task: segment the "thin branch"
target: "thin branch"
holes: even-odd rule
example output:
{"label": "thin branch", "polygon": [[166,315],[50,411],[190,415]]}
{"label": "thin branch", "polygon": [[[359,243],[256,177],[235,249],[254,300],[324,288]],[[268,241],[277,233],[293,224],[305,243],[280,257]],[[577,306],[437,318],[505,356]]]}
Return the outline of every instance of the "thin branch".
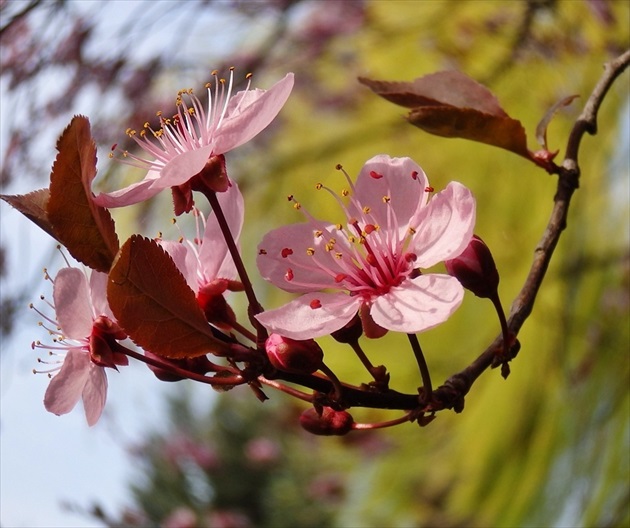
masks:
{"label": "thin branch", "polygon": [[[613,82],[630,65],[630,49],[619,57],[605,65],[605,71],[588,99],[580,116],[573,127],[568,140],[565,157],[560,171],[558,184],[551,216],[545,231],[534,252],[534,259],[525,283],[512,305],[511,313],[508,323],[510,331],[516,336],[532,311],[535,300],[562,231],[566,228],[566,222],[570,201],[574,191],[578,188],[580,172],[578,162],[578,155],[581,139],[586,132],[595,136],[597,129],[597,114],[601,104]],[[495,366],[494,361],[497,349],[503,345],[500,335],[473,363],[460,372],[450,377],[434,394],[435,399],[442,403],[441,408],[452,408],[457,411],[462,411],[464,397],[476,379],[490,366]],[[518,352],[519,346],[517,342],[510,351],[513,356]]]}
{"label": "thin branch", "polygon": [[[630,62],[630,50],[605,66],[605,71],[588,99],[580,116],[573,127],[568,140],[565,158],[560,168],[558,184],[553,207],[548,224],[534,252],[534,258],[527,279],[512,305],[508,326],[511,336],[516,336],[531,313],[537,295],[562,232],[566,227],[566,221],[571,198],[579,183],[578,153],[581,140],[586,131],[593,136],[597,129],[597,114],[600,106],[614,80],[627,68]],[[499,335],[471,364],[445,381],[445,383],[433,391],[433,397],[429,406],[423,412],[433,412],[445,409],[461,412],[464,407],[464,398],[477,378],[490,367],[496,367],[506,360],[503,350],[503,336]],[[421,403],[418,395],[403,394],[392,390],[381,392],[371,392],[344,385],[344,402],[349,406],[408,410],[420,408]],[[279,377],[325,394],[331,390],[330,381],[312,376],[282,373]],[[507,360],[515,357],[521,345],[516,341],[510,348]]]}

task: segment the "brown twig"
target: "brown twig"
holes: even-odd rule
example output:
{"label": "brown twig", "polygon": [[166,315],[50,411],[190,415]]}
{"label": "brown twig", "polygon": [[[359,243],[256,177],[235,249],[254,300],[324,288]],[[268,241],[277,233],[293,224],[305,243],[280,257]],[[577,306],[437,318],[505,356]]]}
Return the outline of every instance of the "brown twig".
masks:
{"label": "brown twig", "polygon": [[[630,49],[605,65],[605,71],[587,101],[581,114],[572,129],[567,144],[565,157],[560,170],[554,204],[548,224],[534,252],[534,259],[527,278],[521,290],[513,303],[508,323],[510,331],[516,336],[527,318],[531,314],[536,297],[561,234],[565,228],[568,211],[573,192],[578,188],[580,173],[578,158],[579,149],[582,138],[586,132],[594,136],[597,131],[597,116],[599,108],[613,82],[630,65]],[[502,346],[502,339],[500,335],[473,363],[460,372],[450,377],[434,394],[436,400],[441,401],[443,408],[452,408],[457,411],[463,410],[463,398],[474,382],[488,367],[492,366],[497,348]],[[518,351],[518,344],[511,349],[514,356]]]}

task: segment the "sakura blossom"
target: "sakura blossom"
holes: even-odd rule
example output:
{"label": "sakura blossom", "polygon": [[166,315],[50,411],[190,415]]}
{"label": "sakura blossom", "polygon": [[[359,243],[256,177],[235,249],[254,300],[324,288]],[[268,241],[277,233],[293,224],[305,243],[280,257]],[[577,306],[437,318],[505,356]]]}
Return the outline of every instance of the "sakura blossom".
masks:
{"label": "sakura blossom", "polygon": [[[270,124],[287,101],[293,87],[294,77],[291,72],[267,90],[250,89],[251,78],[248,74],[248,88],[232,95],[235,69],[231,68],[229,81],[219,78],[217,71],[213,72],[215,84],[207,84],[208,102],[206,109],[191,89],[181,90],[176,97],[177,112],[171,119],[158,112],[160,128],[154,131],[147,121],[141,131],[127,129],[127,133],[150,159],[124,150],[118,160],[141,169],[148,171],[142,180],[120,190],[98,194],[94,199],[98,205],[111,208],[125,206],[147,200],[167,188],[173,188],[177,214],[190,211],[192,204],[190,188],[183,187],[211,161],[214,166],[212,170],[221,181],[222,191],[228,188],[222,160],[224,154],[252,139]],[[177,201],[185,201],[178,207]]]}
{"label": "sakura blossom", "polygon": [[[210,214],[207,220],[196,210],[197,217],[205,224],[203,231],[192,241],[185,238],[180,242],[160,240],[160,244],[169,254],[186,280],[188,285],[196,294],[198,303],[204,311],[209,322],[225,328],[230,328],[237,323],[232,311],[222,295],[228,291],[237,291],[242,289],[234,262],[231,256],[215,214]],[[227,192],[217,194],[218,201],[230,230],[232,237],[237,245],[242,229],[244,217],[244,204],[243,197],[236,183],[232,182]]]}
{"label": "sakura blossom", "polygon": [[319,183],[316,188],[332,193],[346,216],[345,225],[328,223],[317,219],[291,196],[295,208],[303,212],[308,221],[278,228],[265,235],[258,248],[257,265],[264,278],[285,291],[303,294],[284,306],[257,314],[257,319],[270,331],[293,339],[304,340],[329,334],[344,327],[359,313],[367,337],[380,337],[388,330],[409,333],[423,332],[447,320],[463,300],[463,288],[457,279],[448,275],[421,271],[460,254],[471,240],[475,219],[475,200],[470,190],[460,183],[451,181],[444,190],[435,194],[420,166],[409,158],[393,158],[379,154],[366,162],[354,185],[343,169],[349,186],[340,196]]}
{"label": "sakura blossom", "polygon": [[52,359],[39,361],[53,366],[50,370],[37,372],[46,372],[52,377],[43,401],[48,412],[60,415],[69,413],[81,398],[88,424],[92,426],[100,419],[106,400],[108,383],[105,368],[128,364],[127,356],[122,352],[123,348],[116,340],[125,339],[126,335],[117,325],[106,300],[107,274],[93,271],[88,279],[85,273],[77,268],[68,267],[60,269],[53,281],[53,301],[50,305],[56,313],[55,319],[46,316],[43,312],[36,310],[46,321],[40,324],[48,330],[53,342],[52,346],[36,341],[31,347],[48,350]]}

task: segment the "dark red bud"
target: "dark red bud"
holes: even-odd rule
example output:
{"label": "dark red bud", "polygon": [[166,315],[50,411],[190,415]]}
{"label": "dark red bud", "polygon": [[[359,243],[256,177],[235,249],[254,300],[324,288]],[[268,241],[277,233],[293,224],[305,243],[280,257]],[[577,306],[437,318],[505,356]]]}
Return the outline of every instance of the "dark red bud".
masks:
{"label": "dark red bud", "polygon": [[466,248],[458,257],[445,261],[446,269],[450,275],[456,277],[465,288],[471,291],[477,296],[483,298],[491,298],[496,295],[499,282],[499,275],[492,255],[487,245],[478,236],[474,235]]}
{"label": "dark red bud", "polygon": [[323,358],[323,352],[320,346],[313,340],[298,341],[281,336],[278,334],[271,334],[265,343],[266,351],[270,362],[276,369],[288,372],[293,372],[307,374],[317,371],[321,366]]}
{"label": "dark red bud", "polygon": [[363,328],[361,320],[357,313],[353,319],[340,329],[333,332],[331,335],[334,339],[341,343],[347,344],[356,342],[361,336],[363,332]]}
{"label": "dark red bud", "polygon": [[204,167],[199,173],[191,178],[190,182],[192,190],[203,192],[209,190],[215,192],[226,192],[230,186],[224,155],[216,155],[209,158]]}
{"label": "dark red bud", "polygon": [[124,366],[128,365],[128,357],[124,352],[125,348],[116,341],[125,339],[127,336],[123,330],[114,322],[106,316],[99,316],[94,320],[91,334],[89,338],[90,359],[94,363],[102,367],[107,367],[117,369],[117,365]]}
{"label": "dark red bud", "polygon": [[233,311],[223,296],[223,294],[229,287],[231,282],[236,282],[223,279],[216,279],[200,288],[197,294],[197,301],[204,313],[208,322],[221,328],[230,329],[236,321],[236,317]]}
{"label": "dark red bud", "polygon": [[207,356],[202,356],[191,358],[177,360],[164,358],[149,351],[145,351],[145,356],[154,359],[158,359],[164,363],[164,367],[158,367],[147,363],[148,367],[159,380],[169,382],[181,381],[187,378],[169,369],[170,364],[185,370],[204,375],[212,369],[212,363],[208,360]]}
{"label": "dark red bud", "polygon": [[301,414],[300,419],[300,424],[304,429],[313,434],[329,436],[336,435],[341,436],[346,434],[351,431],[354,421],[351,415],[345,411],[337,411],[329,407],[324,407],[320,415],[315,408],[308,409]]}

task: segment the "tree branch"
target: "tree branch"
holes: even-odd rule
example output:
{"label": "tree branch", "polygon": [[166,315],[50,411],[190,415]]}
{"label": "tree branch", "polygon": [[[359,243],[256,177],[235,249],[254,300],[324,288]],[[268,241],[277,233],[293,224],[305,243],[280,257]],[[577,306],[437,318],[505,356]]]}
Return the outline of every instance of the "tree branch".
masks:
{"label": "tree branch", "polygon": [[[630,65],[630,50],[605,65],[605,71],[589,97],[581,114],[571,130],[567,144],[565,158],[560,168],[554,203],[547,226],[534,252],[534,256],[530,271],[522,288],[513,302],[508,323],[510,334],[516,336],[533,309],[535,300],[562,232],[565,228],[570,202],[574,191],[578,188],[580,172],[578,162],[578,156],[581,139],[586,132],[595,136],[597,129],[597,116],[600,106],[613,82]],[[470,365],[446,380],[444,384],[434,390],[432,399],[425,405],[421,404],[419,395],[409,395],[390,390],[380,392],[344,385],[343,405],[347,408],[355,406],[388,409],[414,410],[426,413],[431,413],[450,408],[459,413],[464,409],[464,398],[474,383],[485,370],[498,366],[506,360],[503,350],[503,336],[499,335]],[[315,376],[282,373],[278,373],[278,378],[304,386],[325,394],[330,393],[331,385],[328,380]],[[517,340],[510,350],[508,360],[514,358],[519,351],[520,345]]]}

